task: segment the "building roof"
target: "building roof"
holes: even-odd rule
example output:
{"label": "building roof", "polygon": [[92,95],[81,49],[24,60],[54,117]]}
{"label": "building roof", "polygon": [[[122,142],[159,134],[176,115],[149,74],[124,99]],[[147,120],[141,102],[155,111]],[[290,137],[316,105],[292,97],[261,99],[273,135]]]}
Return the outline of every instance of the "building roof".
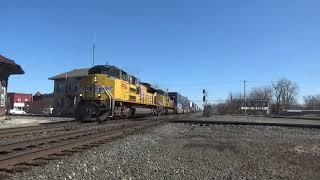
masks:
{"label": "building roof", "polygon": [[72,78],[84,77],[88,75],[88,72],[89,68],[84,68],[80,69],[75,69],[71,71],[59,74],[55,76],[49,78],[49,80],[59,80],[63,79]]}
{"label": "building roof", "polygon": [[39,98],[44,97],[49,97],[53,96],[53,93],[45,94],[47,93],[42,94],[42,93],[38,91],[38,92],[34,94],[34,97],[41,97]]}
{"label": "building roof", "polygon": [[3,66],[5,66],[7,70],[9,70],[8,74],[24,74],[24,72],[20,65],[16,64],[15,61],[12,60],[5,57],[1,55],[0,56],[0,67]]}
{"label": "building roof", "polygon": [[38,91],[39,92],[35,93],[34,97],[35,96],[41,96],[42,94]]}
{"label": "building roof", "polygon": [[9,92],[6,94],[11,95],[28,95],[32,96],[32,94],[30,93],[25,93],[13,92]]}

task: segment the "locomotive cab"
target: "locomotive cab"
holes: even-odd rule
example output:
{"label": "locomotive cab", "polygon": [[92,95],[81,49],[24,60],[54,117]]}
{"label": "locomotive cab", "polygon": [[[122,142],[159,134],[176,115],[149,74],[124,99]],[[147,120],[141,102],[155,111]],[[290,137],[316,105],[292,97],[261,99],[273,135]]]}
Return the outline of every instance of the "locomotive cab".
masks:
{"label": "locomotive cab", "polygon": [[114,112],[115,102],[116,99],[128,99],[129,85],[128,79],[128,74],[124,72],[120,69],[113,66],[103,65],[91,67],[88,72],[88,76],[80,81],[80,101],[78,105],[76,113],[77,119],[86,121],[91,119],[98,120],[104,120],[109,117],[112,117]]}
{"label": "locomotive cab", "polygon": [[104,120],[109,117],[120,116],[122,117],[132,115],[133,112],[128,112],[133,110],[132,108],[128,108],[130,104],[139,103],[142,99],[141,93],[145,91],[145,87],[140,86],[137,78],[114,66],[104,65],[99,65],[91,68],[88,72],[88,76],[80,81],[80,101],[77,110],[76,115],[78,119],[83,120],[87,120],[91,119],[98,120]]}

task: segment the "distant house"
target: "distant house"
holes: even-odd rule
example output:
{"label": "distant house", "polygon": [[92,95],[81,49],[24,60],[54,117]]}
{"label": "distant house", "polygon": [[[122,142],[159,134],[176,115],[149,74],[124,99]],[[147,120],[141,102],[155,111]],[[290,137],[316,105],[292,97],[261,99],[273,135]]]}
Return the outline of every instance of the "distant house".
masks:
{"label": "distant house", "polygon": [[71,71],[59,74],[48,79],[54,81],[54,90],[53,97],[54,101],[53,106],[53,111],[54,115],[70,116],[74,115],[74,108],[77,96],[79,95],[80,85],[80,80],[87,76],[89,68],[85,68],[81,69],[75,69]]}
{"label": "distant house", "polygon": [[1,55],[0,56],[0,116],[1,116],[5,115],[7,102],[7,89],[9,76],[13,74],[24,74],[24,72],[22,68],[12,60],[9,59]]}
{"label": "distant house", "polygon": [[44,99],[53,97],[53,96],[52,92],[51,94],[43,94],[38,91],[39,92],[35,93],[35,95],[33,97],[33,101],[40,101]]}
{"label": "distant house", "polygon": [[8,100],[7,104],[7,108],[10,109],[16,109],[25,110],[27,103],[32,102],[32,94],[16,93],[7,93]]}
{"label": "distant house", "polygon": [[49,108],[53,108],[53,94],[43,94],[39,92],[37,92],[33,97],[33,101],[28,103],[27,102],[28,108],[25,110],[29,113],[34,114],[43,114],[44,110]]}

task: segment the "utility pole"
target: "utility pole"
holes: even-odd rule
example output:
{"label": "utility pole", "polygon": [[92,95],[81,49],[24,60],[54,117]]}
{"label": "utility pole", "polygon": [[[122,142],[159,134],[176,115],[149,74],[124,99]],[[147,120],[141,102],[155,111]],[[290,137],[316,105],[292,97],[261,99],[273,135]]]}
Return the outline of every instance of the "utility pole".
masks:
{"label": "utility pole", "polygon": [[244,103],[245,109],[244,110],[244,114],[247,115],[247,105],[246,92],[246,82],[248,81],[243,81],[244,83]]}

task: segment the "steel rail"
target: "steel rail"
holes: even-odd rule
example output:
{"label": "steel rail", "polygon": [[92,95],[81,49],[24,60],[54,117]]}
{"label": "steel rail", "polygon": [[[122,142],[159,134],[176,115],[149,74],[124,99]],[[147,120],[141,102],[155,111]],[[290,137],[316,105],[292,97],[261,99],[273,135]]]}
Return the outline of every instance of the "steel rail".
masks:
{"label": "steel rail", "polygon": [[62,155],[64,151],[72,150],[71,151],[75,148],[80,148],[86,145],[91,146],[96,146],[96,144],[92,144],[102,141],[107,141],[111,140],[116,137],[120,137],[123,135],[129,134],[160,123],[165,120],[152,120],[148,122],[144,121],[133,123],[127,126],[119,125],[118,128],[114,128],[111,130],[102,130],[95,132],[90,135],[85,136],[81,136],[75,139],[70,139],[51,145],[45,147],[41,147],[29,149],[25,151],[11,154],[4,156],[0,158],[0,170],[9,172],[14,170],[18,165],[27,165],[34,160],[41,158],[46,158],[52,155],[62,153]]}
{"label": "steel rail", "polygon": [[[71,121],[73,122],[57,123],[59,124],[54,123],[52,124],[48,124],[36,126],[32,126],[18,127],[12,128],[0,129],[0,138],[4,138],[8,137],[25,135],[28,134],[32,134],[44,132],[51,132],[61,130],[63,131],[68,130],[76,129],[80,127],[81,126],[93,126],[98,124],[98,122],[83,123],[77,122]],[[111,121],[107,121],[101,124],[115,124],[120,123],[125,120],[116,120],[118,121],[113,120]]]}
{"label": "steel rail", "polygon": [[79,126],[79,123],[77,122],[64,122],[66,123],[56,124],[49,124],[34,126],[30,126],[18,127],[12,128],[0,129],[0,138],[4,138],[5,137],[22,135],[36,133],[52,130],[53,131],[61,129],[66,129],[75,128]]}
{"label": "steel rail", "polygon": [[121,126],[130,124],[135,123],[131,121],[127,121],[120,124],[107,124],[90,129],[84,130],[79,130],[69,131],[66,133],[61,134],[57,135],[39,138],[25,141],[21,142],[17,142],[5,144],[0,145],[0,156],[1,158],[1,154],[7,154],[11,151],[18,150],[23,150],[24,148],[31,147],[35,147],[38,145],[54,141],[60,141],[72,138],[75,138],[79,136],[85,136],[102,130],[105,131],[111,130],[112,128],[116,128],[121,125]]}

